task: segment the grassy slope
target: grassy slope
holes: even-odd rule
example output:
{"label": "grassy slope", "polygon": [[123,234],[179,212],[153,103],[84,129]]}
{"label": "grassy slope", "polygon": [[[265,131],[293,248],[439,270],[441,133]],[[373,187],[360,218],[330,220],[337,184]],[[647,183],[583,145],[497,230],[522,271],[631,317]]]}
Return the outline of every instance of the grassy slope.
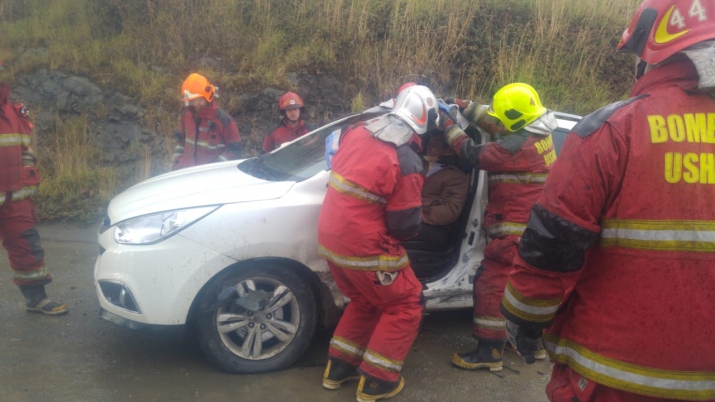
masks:
{"label": "grassy slope", "polygon": [[[525,81],[538,88],[544,105],[552,109],[583,114],[624,96],[632,81],[630,59],[613,55],[613,48],[639,0],[603,0],[597,1],[543,0],[267,0],[7,0],[0,5],[0,57],[8,68],[0,74],[0,79],[11,82],[16,74],[44,67],[85,75],[105,88],[115,88],[140,100],[149,110],[144,122],[159,132],[172,133],[179,105],[175,95],[182,79],[195,69],[213,79],[226,95],[258,91],[267,86],[290,89],[287,74],[295,70],[330,71],[345,80],[344,96],[358,109],[392,96],[394,89],[407,80],[429,85],[439,96],[458,95],[487,103],[495,90],[508,82]],[[122,181],[112,167],[102,167],[86,131],[86,116],[63,118],[41,154],[45,179],[40,189],[43,215],[53,217],[94,214],[121,186],[145,177],[147,171],[140,165]],[[18,49],[41,47],[48,49],[45,58],[18,59]],[[243,107],[240,96],[227,96],[221,105],[239,116]],[[261,133],[247,133],[248,145],[257,148]],[[204,57],[219,63],[201,64]]]}

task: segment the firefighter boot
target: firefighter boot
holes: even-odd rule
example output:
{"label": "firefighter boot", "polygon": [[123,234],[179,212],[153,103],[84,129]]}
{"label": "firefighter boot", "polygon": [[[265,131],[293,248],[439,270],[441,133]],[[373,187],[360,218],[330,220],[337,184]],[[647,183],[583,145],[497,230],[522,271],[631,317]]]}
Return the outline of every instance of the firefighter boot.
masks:
{"label": "firefighter boot", "polygon": [[[539,341],[539,344],[537,348],[533,353],[535,359],[538,360],[542,360],[547,358],[548,356],[546,351],[543,347]],[[518,355],[517,351],[511,344],[507,342],[505,349],[510,351]]]}
{"label": "firefighter boot", "polygon": [[396,396],[403,389],[405,381],[401,375],[397,381],[393,382],[379,379],[365,374],[363,374],[360,378],[356,396],[357,396],[357,402],[369,402],[381,399],[387,399]]}
{"label": "firefighter boot", "polygon": [[61,315],[67,313],[69,308],[64,304],[55,302],[49,299],[45,291],[44,285],[26,285],[20,286],[20,290],[24,297],[26,310],[32,312],[39,312],[48,315]]}
{"label": "firefighter boot", "polygon": [[323,381],[323,387],[327,389],[334,390],[340,388],[342,383],[353,380],[358,380],[360,377],[356,367],[351,365],[344,360],[333,357],[329,357],[324,374]]}
{"label": "firefighter boot", "polygon": [[476,349],[472,351],[464,353],[455,353],[452,358],[452,362],[455,366],[463,369],[474,370],[482,368],[488,368],[491,372],[501,371],[503,367],[503,358],[504,342],[499,341],[495,342],[479,341]]}

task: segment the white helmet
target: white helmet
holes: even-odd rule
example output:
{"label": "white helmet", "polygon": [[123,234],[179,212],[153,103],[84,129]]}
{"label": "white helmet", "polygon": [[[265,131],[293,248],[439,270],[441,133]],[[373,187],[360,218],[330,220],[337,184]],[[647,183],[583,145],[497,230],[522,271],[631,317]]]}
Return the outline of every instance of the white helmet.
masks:
{"label": "white helmet", "polygon": [[398,94],[391,114],[405,121],[419,136],[428,131],[430,124],[436,124],[439,113],[437,99],[430,89],[424,86],[419,85],[415,85],[404,89]]}

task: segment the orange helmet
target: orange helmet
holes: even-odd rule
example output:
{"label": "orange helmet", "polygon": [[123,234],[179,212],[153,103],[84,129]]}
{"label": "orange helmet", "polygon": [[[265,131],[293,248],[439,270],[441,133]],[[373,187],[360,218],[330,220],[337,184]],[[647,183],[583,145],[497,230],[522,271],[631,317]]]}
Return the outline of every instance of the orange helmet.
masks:
{"label": "orange helmet", "polygon": [[299,108],[304,107],[304,103],[301,97],[295,93],[290,91],[285,93],[280,97],[279,102],[279,110],[282,111],[290,109]]}
{"label": "orange helmet", "polygon": [[645,62],[649,64],[657,64],[678,52],[699,42],[715,38],[715,0],[644,0],[633,17],[629,27],[625,30],[616,49],[627,49],[632,51]]}
{"label": "orange helmet", "polygon": [[185,106],[189,106],[189,101],[202,97],[209,103],[213,100],[216,88],[203,76],[197,73],[193,73],[186,78],[186,79],[183,83],[181,91],[182,93],[182,100]]}

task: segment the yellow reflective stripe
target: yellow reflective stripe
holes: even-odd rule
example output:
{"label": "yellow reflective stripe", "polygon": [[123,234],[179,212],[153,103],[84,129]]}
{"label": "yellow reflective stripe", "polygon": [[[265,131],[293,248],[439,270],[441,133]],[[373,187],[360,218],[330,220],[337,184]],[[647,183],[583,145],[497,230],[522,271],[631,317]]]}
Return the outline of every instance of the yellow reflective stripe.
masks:
{"label": "yellow reflective stripe", "polygon": [[524,320],[534,322],[547,322],[552,319],[559,307],[562,299],[532,299],[524,296],[514,289],[511,282],[507,282],[502,301],[502,303],[506,310],[513,315]]}
{"label": "yellow reflective stripe", "polygon": [[621,361],[598,354],[583,347],[569,340],[545,334],[545,345],[552,360],[567,365],[575,371],[587,378],[610,387],[626,391],[654,397],[693,400],[709,400],[715,398],[715,373],[711,373],[688,371],[676,371],[651,368]]}
{"label": "yellow reflective stripe", "polygon": [[207,141],[201,140],[197,141],[191,138],[187,138],[185,142],[194,145],[195,147],[204,148],[208,149],[213,150],[221,148],[225,148],[225,144],[210,145]]}
{"label": "yellow reflective stripe", "polygon": [[[36,194],[37,192],[37,187],[35,186],[32,186],[28,187],[24,187],[21,189],[17,191],[12,192],[12,197],[11,199],[14,203],[14,201],[18,201],[23,199],[30,198]],[[3,198],[4,200],[4,196],[3,194]]]}
{"label": "yellow reflective stripe", "polygon": [[5,193],[1,193],[0,196],[0,205],[3,205],[6,199]]}
{"label": "yellow reflective stripe", "polygon": [[358,357],[358,358],[362,357],[365,351],[365,348],[361,346],[342,337],[334,336],[330,342],[330,346],[336,349],[349,356]]}
{"label": "yellow reflective stripe", "polygon": [[23,271],[13,270],[13,276],[15,279],[27,281],[28,280],[32,280],[45,278],[49,273],[48,269],[44,266],[43,266],[33,271]]}
{"label": "yellow reflective stripe", "polygon": [[13,134],[0,134],[0,147],[7,146],[15,146],[20,145],[28,147],[31,143],[31,138],[29,134],[11,133]]}
{"label": "yellow reflective stripe", "polygon": [[473,317],[473,324],[478,327],[488,329],[494,329],[498,330],[505,329],[506,320],[502,317],[477,316],[479,317]]}
{"label": "yellow reflective stripe", "polygon": [[542,173],[520,172],[517,173],[502,173],[490,174],[489,177],[490,183],[498,183],[521,184],[544,184],[548,176],[548,173]]}
{"label": "yellow reflective stripe", "polygon": [[648,250],[698,252],[715,252],[715,221],[686,221],[664,220],[627,220],[609,219],[602,222],[601,237],[601,247],[621,247]]}
{"label": "yellow reflective stripe", "polygon": [[394,256],[382,255],[362,257],[350,256],[344,256],[333,252],[329,250],[322,245],[319,245],[319,256],[334,263],[339,266],[349,269],[377,271],[394,271],[403,268],[409,264],[409,259],[406,253],[400,256]]}
{"label": "yellow reflective stripe", "polygon": [[387,204],[386,199],[368,191],[367,189],[346,179],[334,171],[331,171],[329,179],[329,185],[337,191],[341,193],[349,195],[366,202],[378,204]]}
{"label": "yellow reflective stripe", "polygon": [[510,222],[502,222],[502,223],[491,225],[487,227],[487,232],[489,236],[493,238],[506,236],[509,235],[521,236],[528,225],[524,223]]}
{"label": "yellow reflective stripe", "polygon": [[390,359],[372,350],[368,349],[365,353],[363,357],[364,361],[373,366],[388,372],[398,372],[402,369],[403,362],[401,361]]}

